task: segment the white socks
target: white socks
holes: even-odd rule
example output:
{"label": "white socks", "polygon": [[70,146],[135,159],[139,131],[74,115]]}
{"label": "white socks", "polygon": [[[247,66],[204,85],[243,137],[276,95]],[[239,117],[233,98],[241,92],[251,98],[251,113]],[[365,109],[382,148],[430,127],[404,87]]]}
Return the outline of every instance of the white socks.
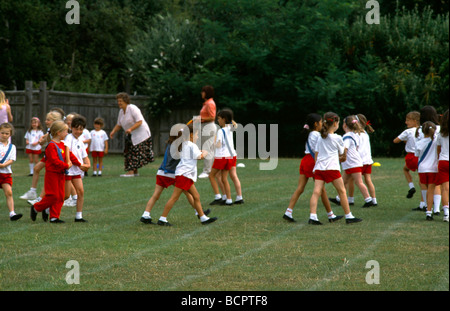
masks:
{"label": "white socks", "polygon": [[410,189],[415,188],[414,184],[415,183],[412,182],[408,183]]}

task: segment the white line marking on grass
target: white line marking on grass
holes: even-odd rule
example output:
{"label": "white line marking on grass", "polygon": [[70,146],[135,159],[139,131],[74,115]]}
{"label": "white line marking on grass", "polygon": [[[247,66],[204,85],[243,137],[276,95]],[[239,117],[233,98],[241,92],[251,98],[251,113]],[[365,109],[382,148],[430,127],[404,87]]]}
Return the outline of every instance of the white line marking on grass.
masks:
{"label": "white line marking on grass", "polygon": [[318,281],[315,285],[308,289],[308,290],[312,291],[321,290],[321,287],[326,283],[332,281],[335,277],[337,275],[359,260],[365,260],[370,257],[372,252],[377,248],[379,244],[385,240],[390,237],[390,235],[412,217],[417,215],[413,213],[409,213],[398,221],[392,225],[386,230],[376,239],[361,253],[353,259],[346,265],[341,265],[336,269],[332,272],[326,275],[322,280]]}

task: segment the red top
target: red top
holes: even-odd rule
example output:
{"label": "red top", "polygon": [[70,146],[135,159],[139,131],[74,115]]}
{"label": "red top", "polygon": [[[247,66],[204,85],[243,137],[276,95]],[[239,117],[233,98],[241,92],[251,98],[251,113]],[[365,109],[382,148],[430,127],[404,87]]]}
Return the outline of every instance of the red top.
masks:
{"label": "red top", "polygon": [[[204,102],[203,106],[200,112],[201,120],[202,124],[204,122],[211,122],[215,120],[216,114],[216,107],[215,103],[212,98],[210,98]],[[204,119],[209,119],[211,120],[206,120]]]}
{"label": "red top", "polygon": [[[65,146],[63,140],[59,143],[52,141],[55,143],[49,143],[45,151],[45,158],[44,160],[46,164],[46,171],[57,173],[60,173],[65,170],[69,168],[67,163],[65,161]],[[74,164],[72,165],[80,166],[81,164],[75,156],[70,151],[70,161]],[[61,161],[58,155],[57,149],[58,147],[61,151],[64,161]]]}

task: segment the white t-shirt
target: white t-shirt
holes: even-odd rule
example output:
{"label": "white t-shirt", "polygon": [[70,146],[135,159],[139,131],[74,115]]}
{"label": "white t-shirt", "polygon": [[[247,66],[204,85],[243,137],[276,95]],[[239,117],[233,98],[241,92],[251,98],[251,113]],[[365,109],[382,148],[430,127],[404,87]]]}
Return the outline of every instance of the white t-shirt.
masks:
{"label": "white t-shirt", "polygon": [[138,128],[131,132],[131,138],[133,145],[136,145],[143,142],[148,139],[151,135],[150,129],[141,112],[139,108],[132,104],[128,104],[125,112],[120,108],[117,124],[122,127],[125,131],[132,127],[136,123],[139,121],[142,121],[142,124]]}
{"label": "white t-shirt", "polygon": [[437,138],[437,146],[441,146],[441,151],[439,155],[439,160],[442,161],[449,161],[449,136],[443,137],[442,136],[440,133]]}
{"label": "white t-shirt", "polygon": [[[9,154],[7,158],[6,156],[4,163],[10,160],[16,161],[16,149],[15,145],[9,143],[5,146],[3,143],[0,143],[0,160],[4,158],[8,150],[10,145],[11,145],[11,149]],[[12,174],[12,172],[11,165],[6,166],[8,167],[0,168],[0,173],[5,174]]]}
{"label": "white t-shirt", "polygon": [[313,171],[319,170],[323,171],[330,170],[340,170],[339,155],[343,154],[345,149],[344,142],[341,135],[336,134],[329,134],[327,138],[324,139],[320,137],[317,144],[317,150],[318,154],[315,166]]}
{"label": "white t-shirt", "polygon": [[[311,154],[313,158],[314,156],[315,158],[315,153],[317,150],[317,144],[320,137],[320,133],[317,131],[311,131],[308,136],[307,142],[305,145],[305,154]],[[309,148],[310,147],[311,148],[311,152],[310,152]],[[308,143],[309,145],[309,147],[308,148]]]}
{"label": "white t-shirt", "polygon": [[413,127],[414,128],[409,128],[403,131],[398,137],[399,140],[406,142],[405,149],[406,152],[410,153],[414,153],[415,151],[415,143],[416,139],[415,135],[417,130],[417,128]]}
{"label": "white t-shirt", "polygon": [[[90,130],[84,129],[83,132],[83,134],[79,137],[83,142],[87,140],[91,140],[91,135],[89,131]],[[86,151],[89,146],[89,143],[84,143],[84,144]]]}
{"label": "white t-shirt", "polygon": [[[65,146],[69,146],[69,149],[78,160],[79,162],[83,164],[83,158],[87,158],[87,153],[83,142],[80,135],[78,139],[73,136],[73,134],[69,134],[65,137],[64,142]],[[79,167],[74,165],[69,169],[68,174],[70,176],[75,176],[79,175],[84,176],[84,171]]]}
{"label": "white t-shirt", "polygon": [[347,147],[347,154],[346,161],[342,163],[342,169],[345,170],[358,167],[362,167],[363,166],[363,162],[359,151],[360,145],[360,136],[356,134],[353,132],[347,132],[343,137],[344,145],[346,149]]}
{"label": "white t-shirt", "polygon": [[202,153],[196,144],[195,144],[190,141],[186,141],[182,143],[182,149],[180,155],[180,162],[177,166],[175,172],[175,176],[184,176],[196,182],[197,180],[197,160]]}
{"label": "white t-shirt", "polygon": [[[438,166],[437,143],[437,139],[434,139],[428,152],[421,163],[419,165],[418,169],[418,173],[438,173]],[[416,149],[415,154],[419,159],[420,162],[427,148],[432,139],[428,137],[429,138],[423,138],[416,142]]]}
{"label": "white t-shirt", "polygon": [[[234,148],[233,135],[229,126],[225,126],[224,128],[218,130],[216,137],[215,146],[215,158],[231,158],[237,155],[237,154]],[[225,135],[226,139],[224,139],[224,133],[225,131]],[[217,146],[220,144],[220,147]],[[230,153],[231,150],[231,155]]]}
{"label": "white t-shirt", "polygon": [[103,130],[95,131],[97,130],[93,130],[90,132],[91,138],[90,151],[101,152],[105,151],[105,143],[108,139],[107,133]]}
{"label": "white t-shirt", "polygon": [[37,150],[41,150],[42,146],[38,143],[37,145],[31,145],[34,143],[38,142],[41,137],[45,135],[44,134],[42,130],[30,130],[32,131],[27,131],[24,137],[25,139],[29,141],[29,144],[26,145],[26,149],[37,151]]}
{"label": "white t-shirt", "polygon": [[371,148],[370,139],[369,135],[364,131],[363,133],[359,134],[360,140],[359,152],[363,163],[363,165],[370,165],[374,163],[373,159],[372,158]]}

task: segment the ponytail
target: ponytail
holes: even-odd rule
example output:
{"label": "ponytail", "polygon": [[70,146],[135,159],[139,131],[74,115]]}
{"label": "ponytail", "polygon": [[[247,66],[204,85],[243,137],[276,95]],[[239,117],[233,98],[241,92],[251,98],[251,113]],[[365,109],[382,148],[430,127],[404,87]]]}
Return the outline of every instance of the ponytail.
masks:
{"label": "ponytail", "polygon": [[328,131],[334,124],[334,123],[339,121],[339,117],[336,113],[332,112],[328,112],[324,114],[323,121],[323,125],[321,131],[320,130],[321,136],[324,140],[325,139],[328,137]]}

